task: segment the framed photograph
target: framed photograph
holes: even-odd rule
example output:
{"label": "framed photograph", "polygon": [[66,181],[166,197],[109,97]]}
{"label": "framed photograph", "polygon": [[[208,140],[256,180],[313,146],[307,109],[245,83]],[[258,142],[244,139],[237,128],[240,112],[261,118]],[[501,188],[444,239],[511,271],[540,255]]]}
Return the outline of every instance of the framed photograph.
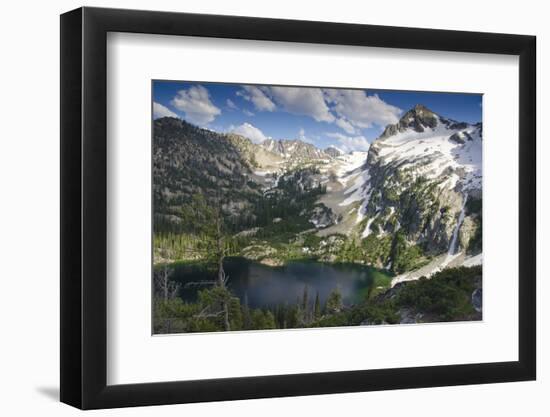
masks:
{"label": "framed photograph", "polygon": [[81,8],[61,15],[61,401],[85,409],[534,380],[536,375],[535,37],[527,36],[256,18],[91,8]]}

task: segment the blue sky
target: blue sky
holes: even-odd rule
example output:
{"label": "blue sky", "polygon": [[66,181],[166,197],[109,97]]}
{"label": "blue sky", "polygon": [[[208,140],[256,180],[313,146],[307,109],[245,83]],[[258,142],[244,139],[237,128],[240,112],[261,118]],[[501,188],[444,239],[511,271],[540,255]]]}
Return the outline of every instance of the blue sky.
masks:
{"label": "blue sky", "polygon": [[321,148],[333,145],[347,151],[368,149],[369,144],[380,135],[387,124],[396,123],[402,114],[417,104],[422,104],[440,115],[460,121],[475,123],[482,120],[482,96],[478,94],[466,94],[398,91],[365,89],[341,89],[292,87],[165,81],[153,81],[153,112],[155,118],[166,116],[179,117],[193,124],[221,132],[234,132],[244,135],[257,142],[269,137],[277,139],[301,139],[312,143]]}

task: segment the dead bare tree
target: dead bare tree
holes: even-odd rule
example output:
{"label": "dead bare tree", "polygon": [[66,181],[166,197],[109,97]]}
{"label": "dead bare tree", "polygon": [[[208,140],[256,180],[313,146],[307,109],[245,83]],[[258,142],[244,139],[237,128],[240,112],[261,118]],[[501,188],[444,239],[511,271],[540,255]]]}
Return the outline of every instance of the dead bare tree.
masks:
{"label": "dead bare tree", "polygon": [[230,294],[227,290],[227,284],[229,277],[225,272],[223,264],[228,252],[226,246],[223,214],[222,207],[222,200],[220,196],[213,201],[208,201],[202,196],[198,195],[194,197],[191,211],[193,215],[197,217],[197,233],[204,239],[202,245],[192,248],[187,252],[196,254],[197,256],[216,268],[216,278],[213,280],[205,280],[189,282],[185,284],[185,288],[204,286],[210,286],[223,290],[214,292],[215,296],[214,300],[199,313],[194,316],[199,319],[212,318],[223,316],[223,326],[226,331],[231,330],[229,312],[231,299]]}
{"label": "dead bare tree", "polygon": [[[164,303],[166,305],[168,301],[176,298],[180,287],[180,284],[174,281],[170,278],[174,270],[165,265],[164,267],[154,273],[154,278],[155,292],[158,298],[156,302]],[[173,317],[163,317],[164,325],[164,332],[171,333]]]}
{"label": "dead bare tree", "polygon": [[170,279],[173,272],[174,271],[165,265],[161,270],[155,273],[155,285],[162,298],[165,302],[176,297],[180,286],[180,284]]}
{"label": "dead bare tree", "polygon": [[[226,251],[222,228],[222,215],[221,206],[218,202],[218,207],[216,211],[216,238],[217,250],[218,272],[218,281],[217,285],[223,289],[226,289],[226,283],[229,278],[225,273],[223,265],[224,260],[226,255]],[[222,310],[224,313],[224,327],[226,331],[230,331],[229,312],[229,306],[227,300],[223,297],[222,304]]]}

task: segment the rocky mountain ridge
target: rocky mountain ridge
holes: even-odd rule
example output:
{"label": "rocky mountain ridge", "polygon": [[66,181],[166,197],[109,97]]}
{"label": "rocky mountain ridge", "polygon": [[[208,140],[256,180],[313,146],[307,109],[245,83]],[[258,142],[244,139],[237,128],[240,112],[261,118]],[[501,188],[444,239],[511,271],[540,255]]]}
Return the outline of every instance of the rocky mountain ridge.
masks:
{"label": "rocky mountain ridge", "polygon": [[368,256],[362,261],[400,274],[424,268],[429,274],[450,265],[481,260],[482,202],[482,125],[455,121],[441,116],[419,104],[404,114],[396,124],[388,125],[366,152],[343,153],[335,147],[321,149],[300,140],[266,140],[258,145],[241,135],[221,134],[198,128],[178,119],[166,118],[155,120],[153,161],[155,214],[165,224],[183,224],[178,207],[186,204],[195,192],[213,199],[225,195],[224,212],[232,223],[232,232],[245,236],[260,235],[268,230],[293,230],[314,233],[318,238],[313,246],[304,244],[303,251],[327,260],[336,259],[329,248],[332,243],[360,245]]}
{"label": "rocky mountain ridge", "polygon": [[331,157],[329,154],[313,145],[298,139],[281,139],[277,140],[273,139],[265,139],[260,145],[267,150],[284,158],[308,160],[325,160]]}
{"label": "rocky mountain ridge", "polygon": [[481,252],[482,184],[482,124],[460,123],[440,116],[420,104],[403,115],[398,123],[387,126],[381,136],[373,142],[369,149],[366,163],[362,168],[363,181],[355,190],[356,229],[349,233],[358,233],[361,239],[369,239],[373,246],[380,246],[391,235],[391,246],[378,260],[378,264],[399,272],[408,269],[412,265],[393,265],[395,251],[415,252],[422,261],[413,267],[418,267],[432,259],[444,254],[449,255],[433,267],[434,271],[448,263],[459,254],[477,255]]}

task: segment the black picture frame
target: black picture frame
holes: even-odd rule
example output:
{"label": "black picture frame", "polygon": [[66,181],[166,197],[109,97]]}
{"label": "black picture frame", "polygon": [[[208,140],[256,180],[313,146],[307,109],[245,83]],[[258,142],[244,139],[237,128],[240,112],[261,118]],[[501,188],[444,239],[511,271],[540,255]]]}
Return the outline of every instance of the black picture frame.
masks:
{"label": "black picture frame", "polygon": [[[89,409],[275,397],[532,380],[536,377],[536,38],[532,36],[287,20],[96,8],[85,7],[61,15],[61,366],[61,401],[82,409]],[[107,98],[106,48],[107,32],[120,32],[328,44],[514,55],[519,56],[519,294],[519,361],[489,363],[264,376],[107,386],[107,284],[106,262],[107,228]]]}

